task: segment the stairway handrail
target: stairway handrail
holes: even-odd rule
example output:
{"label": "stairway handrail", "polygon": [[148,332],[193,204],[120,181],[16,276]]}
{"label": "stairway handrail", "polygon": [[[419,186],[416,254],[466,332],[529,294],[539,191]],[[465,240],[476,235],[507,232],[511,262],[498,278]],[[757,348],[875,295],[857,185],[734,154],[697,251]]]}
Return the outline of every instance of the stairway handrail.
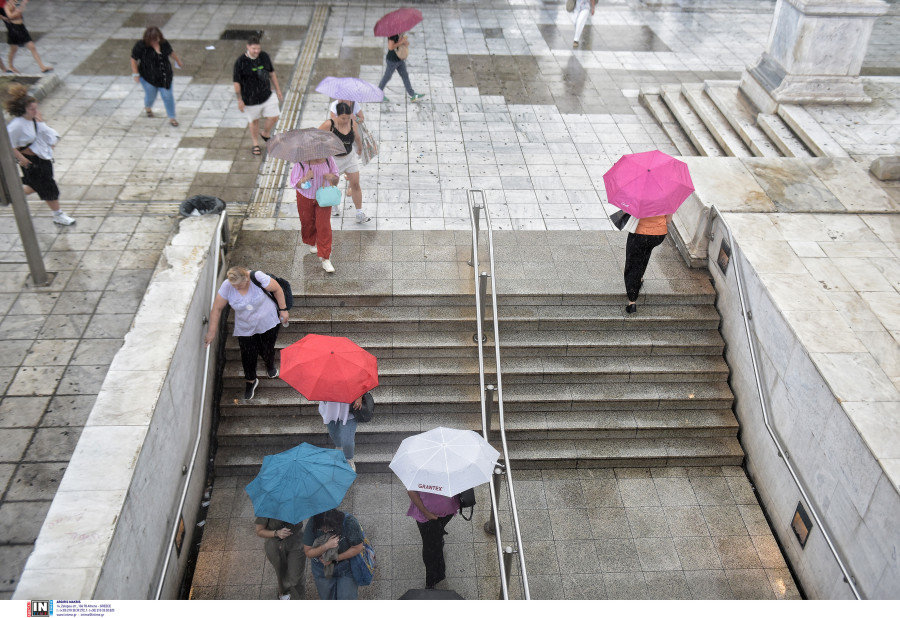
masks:
{"label": "stairway handrail", "polygon": [[844,575],[844,581],[848,584],[857,600],[862,600],[861,595],[852,576],[832,541],[826,527],[820,517],[814,504],[810,499],[802,483],[789,458],[788,454],[770,421],[765,395],[761,380],[754,343],[755,328],[751,329],[751,314],[748,310],[742,281],[741,264],[730,227],[719,209],[714,204],[710,209],[706,230],[707,238],[711,243],[714,239],[713,225],[716,218],[721,222],[726,232],[729,243],[732,248],[732,258],[735,262],[734,267],[742,316],[746,332],[757,391],[765,427],[777,449],[779,456],[784,462],[809,511],[819,527],[828,546]]}
{"label": "stairway handrail", "polygon": [[[483,189],[470,189],[467,193],[468,208],[472,226],[472,264],[474,271],[476,318],[477,325],[476,338],[478,352],[481,408],[483,437],[488,442],[490,438],[488,408],[485,393],[484,347],[483,332],[483,302],[480,289],[478,252],[479,232],[479,211],[484,211],[487,233],[490,270],[488,274],[491,281],[491,294],[496,371],[499,430],[505,467],[507,489],[509,493],[510,506],[525,599],[530,601],[530,593],[525,562],[523,545],[517,511],[510,459],[506,440],[500,355],[500,342],[492,228],[489,211]],[[508,600],[507,576],[500,532],[499,510],[497,504],[498,499],[492,481],[489,485],[492,513],[495,524],[495,537],[503,598]],[[475,206],[473,195],[480,192],[482,206]]]}

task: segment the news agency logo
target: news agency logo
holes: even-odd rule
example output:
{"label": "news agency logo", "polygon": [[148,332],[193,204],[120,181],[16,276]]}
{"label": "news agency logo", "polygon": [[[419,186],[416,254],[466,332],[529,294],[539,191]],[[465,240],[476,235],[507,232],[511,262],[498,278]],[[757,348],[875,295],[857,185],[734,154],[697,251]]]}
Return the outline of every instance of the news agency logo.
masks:
{"label": "news agency logo", "polygon": [[35,601],[29,601],[27,611],[27,617],[46,617],[53,616],[53,600],[37,600]]}

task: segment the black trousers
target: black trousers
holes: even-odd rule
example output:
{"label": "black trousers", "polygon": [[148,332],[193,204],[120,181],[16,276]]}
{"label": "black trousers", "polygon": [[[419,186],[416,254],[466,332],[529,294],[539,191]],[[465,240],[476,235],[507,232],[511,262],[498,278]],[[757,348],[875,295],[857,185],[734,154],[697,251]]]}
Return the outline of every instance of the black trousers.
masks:
{"label": "black trousers", "polygon": [[256,369],[258,356],[262,357],[268,370],[275,369],[275,345],[281,324],[278,324],[271,329],[263,333],[255,334],[251,336],[238,336],[244,373],[246,381],[254,381],[257,376]]}
{"label": "black trousers", "polygon": [[424,523],[417,522],[423,544],[422,556],[426,571],[426,586],[433,586],[446,578],[443,551],[444,542],[443,538],[447,533],[444,529],[454,515],[450,514]]}
{"label": "black trousers", "polygon": [[636,301],[641,287],[641,281],[648,265],[653,249],[663,243],[667,235],[649,235],[629,233],[626,242],[626,259],[624,271],[624,281],[628,300],[632,302]]}

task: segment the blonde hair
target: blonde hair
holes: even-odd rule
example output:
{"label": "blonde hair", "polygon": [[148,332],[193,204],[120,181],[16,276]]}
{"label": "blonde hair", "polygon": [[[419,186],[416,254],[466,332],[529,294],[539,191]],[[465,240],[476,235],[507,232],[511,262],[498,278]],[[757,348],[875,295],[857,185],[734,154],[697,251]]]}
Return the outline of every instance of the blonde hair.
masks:
{"label": "blonde hair", "polygon": [[226,275],[228,280],[233,286],[242,284],[245,281],[249,279],[250,271],[244,267],[234,266],[229,269]]}

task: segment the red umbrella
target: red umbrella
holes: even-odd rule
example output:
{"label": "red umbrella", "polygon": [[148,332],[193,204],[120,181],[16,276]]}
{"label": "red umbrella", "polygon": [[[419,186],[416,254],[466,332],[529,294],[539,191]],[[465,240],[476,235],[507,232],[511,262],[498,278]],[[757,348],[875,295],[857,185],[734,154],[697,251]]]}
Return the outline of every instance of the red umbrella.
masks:
{"label": "red umbrella", "polygon": [[603,177],[607,193],[608,201],[635,217],[640,218],[674,213],[694,190],[691,178],[686,164],[662,152],[657,150],[622,156],[616,163]]}
{"label": "red umbrella", "polygon": [[378,385],[377,358],[346,338],[309,334],[281,352],[281,378],[311,401],[329,401],[350,403]]}
{"label": "red umbrella", "polygon": [[374,35],[381,37],[388,37],[407,32],[418,24],[422,22],[423,18],[421,11],[410,8],[402,8],[387,14],[380,19],[376,24],[374,28]]}

